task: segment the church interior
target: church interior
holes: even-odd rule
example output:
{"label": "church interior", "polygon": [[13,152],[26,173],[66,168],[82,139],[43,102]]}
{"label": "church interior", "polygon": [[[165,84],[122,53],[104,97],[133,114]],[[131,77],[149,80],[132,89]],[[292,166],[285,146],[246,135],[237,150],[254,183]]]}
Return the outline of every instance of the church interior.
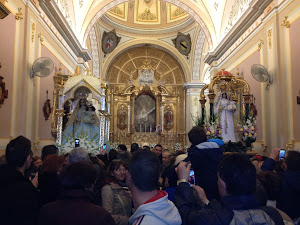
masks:
{"label": "church interior", "polygon": [[[290,150],[300,149],[300,110],[300,78],[297,72],[299,68],[300,46],[297,40],[300,34],[300,0],[116,0],[0,0],[0,147],[0,155],[5,154],[5,149],[10,140],[22,135],[31,140],[33,155],[39,155],[44,145],[56,144],[62,152],[73,148],[74,138],[80,128],[82,143],[86,140],[86,148],[98,149],[109,143],[111,147],[121,144],[129,145],[133,143],[152,146],[158,143],[173,151],[190,146],[187,135],[194,125],[203,125],[210,138],[222,137],[233,142],[241,141],[257,154],[268,155],[274,147]],[[77,116],[82,110],[82,104],[86,105],[90,122],[83,123]]]}

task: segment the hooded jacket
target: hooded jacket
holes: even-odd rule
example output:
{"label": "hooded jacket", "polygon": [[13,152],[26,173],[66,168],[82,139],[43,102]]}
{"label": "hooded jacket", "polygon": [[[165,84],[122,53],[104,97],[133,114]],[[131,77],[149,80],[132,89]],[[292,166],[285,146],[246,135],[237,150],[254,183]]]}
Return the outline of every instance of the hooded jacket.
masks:
{"label": "hooded jacket", "polygon": [[208,199],[219,199],[219,193],[217,183],[217,179],[218,164],[221,159],[223,155],[223,150],[219,147],[217,143],[213,142],[204,142],[197,145],[192,145],[189,149],[188,156],[184,161],[191,161],[191,167],[195,172],[195,178],[196,184],[202,187],[207,195]]}
{"label": "hooded jacket", "polygon": [[172,202],[168,200],[168,196],[166,192],[164,191],[158,191],[158,195],[157,196],[138,207],[134,214],[131,217],[129,221],[131,225],[181,225],[182,221],[179,213],[178,210]]}

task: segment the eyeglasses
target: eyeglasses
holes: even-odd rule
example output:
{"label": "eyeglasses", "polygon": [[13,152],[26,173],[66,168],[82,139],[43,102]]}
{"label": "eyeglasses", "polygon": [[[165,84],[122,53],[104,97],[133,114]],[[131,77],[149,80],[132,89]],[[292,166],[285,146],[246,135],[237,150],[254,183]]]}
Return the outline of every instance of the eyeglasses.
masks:
{"label": "eyeglasses", "polygon": [[126,171],[126,169],[117,169],[114,171],[121,172],[121,171],[124,172]]}

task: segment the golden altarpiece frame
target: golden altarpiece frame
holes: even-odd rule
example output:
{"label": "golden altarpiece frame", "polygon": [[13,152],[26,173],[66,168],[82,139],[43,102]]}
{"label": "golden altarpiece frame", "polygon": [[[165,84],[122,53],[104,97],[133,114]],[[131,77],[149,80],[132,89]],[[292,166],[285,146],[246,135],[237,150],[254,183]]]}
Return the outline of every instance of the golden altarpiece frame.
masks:
{"label": "golden altarpiece frame", "polygon": [[[135,142],[142,146],[147,145],[152,146],[156,144],[160,144],[173,151],[176,144],[184,148],[185,142],[185,91],[182,85],[177,84],[171,79],[160,79],[162,76],[158,74],[150,59],[145,59],[140,67],[133,71],[132,74],[127,74],[127,82],[117,83],[110,83],[108,90],[108,98],[110,102],[112,115],[111,122],[111,136],[110,143],[124,144],[129,145]],[[108,76],[112,75],[108,73]]]}

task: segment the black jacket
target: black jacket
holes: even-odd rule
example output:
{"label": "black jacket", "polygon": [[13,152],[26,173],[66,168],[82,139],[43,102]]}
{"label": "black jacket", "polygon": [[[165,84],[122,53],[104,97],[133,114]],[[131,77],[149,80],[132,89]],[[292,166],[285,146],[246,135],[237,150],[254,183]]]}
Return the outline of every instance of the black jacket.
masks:
{"label": "black jacket", "polygon": [[219,148],[217,144],[213,142],[205,142],[196,146],[194,145],[191,146],[188,151],[188,157],[184,161],[191,161],[191,167],[195,173],[195,178],[196,184],[204,189],[209,200],[214,199],[219,199],[219,195],[217,182],[218,178],[217,179],[218,164],[223,156],[223,150]]}
{"label": "black jacket", "polygon": [[[288,171],[279,173],[281,180],[281,188],[280,192],[277,196],[277,208],[278,208],[286,213],[290,218],[294,219],[300,217],[300,171]],[[275,162],[273,159],[269,158],[270,159],[266,159],[261,168],[264,171],[273,171],[273,170],[275,166]]]}
{"label": "black jacket", "polygon": [[65,190],[62,194],[59,200],[55,202],[49,203],[43,206],[41,210],[39,221],[39,225],[103,225],[116,225],[111,215],[103,208],[95,204],[95,197],[92,192],[85,190]]}
{"label": "black jacket", "polygon": [[34,187],[29,179],[25,178],[21,172],[14,168],[9,166],[5,166],[7,167],[0,168],[0,221],[1,225],[21,225],[35,225],[38,213],[38,190]]}
{"label": "black jacket", "polygon": [[[269,224],[265,218],[266,214],[273,220],[276,225],[284,225],[283,221],[278,211],[271,207],[259,208],[255,195],[232,196],[228,196],[223,198],[219,202],[215,200],[210,201],[208,205],[201,208],[198,204],[192,190],[187,183],[182,183],[175,189],[175,203],[180,213],[182,220],[182,225],[229,225],[233,219],[237,220],[252,221],[252,224]],[[233,210],[241,211],[246,210],[244,216],[237,218]],[[259,211],[253,211],[263,215],[258,217],[258,214],[251,215],[251,211],[255,210],[256,209]],[[255,220],[258,220],[264,223],[255,223]],[[245,223],[235,223],[238,224],[248,224],[244,222]]]}

